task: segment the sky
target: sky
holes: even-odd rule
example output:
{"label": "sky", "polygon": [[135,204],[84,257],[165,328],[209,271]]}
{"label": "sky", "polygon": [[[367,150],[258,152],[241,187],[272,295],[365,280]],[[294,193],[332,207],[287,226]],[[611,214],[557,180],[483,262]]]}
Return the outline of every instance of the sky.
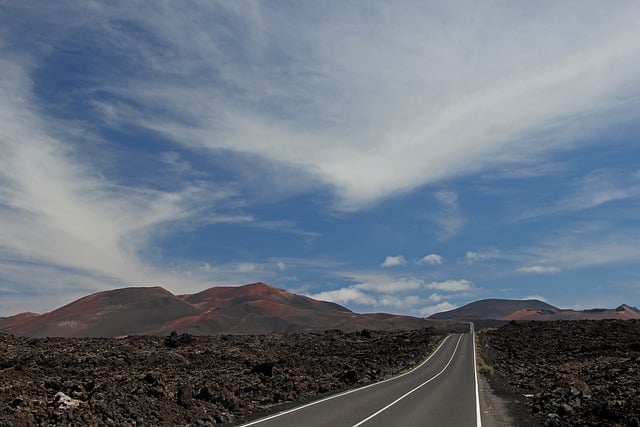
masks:
{"label": "sky", "polygon": [[12,0],[0,2],[0,317],[26,311],[47,312],[89,293],[128,286],[161,286],[176,294],[193,293],[216,285],[233,286],[261,281],[289,291],[341,304],[357,312],[385,312],[425,316],[483,298],[540,299],[564,308],[616,307],[621,304],[640,305],[640,46],[640,2],[564,1],[331,2],[319,1],[69,1],[43,2]]}

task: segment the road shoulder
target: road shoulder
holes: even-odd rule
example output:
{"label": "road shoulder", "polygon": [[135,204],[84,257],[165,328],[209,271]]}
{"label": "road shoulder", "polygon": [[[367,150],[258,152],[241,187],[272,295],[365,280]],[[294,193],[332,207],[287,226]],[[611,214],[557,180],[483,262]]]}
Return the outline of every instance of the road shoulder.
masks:
{"label": "road shoulder", "polygon": [[484,375],[478,375],[478,381],[480,405],[482,424],[483,427],[502,427],[513,426],[515,425],[514,421],[509,412],[506,400],[500,397],[495,393]]}

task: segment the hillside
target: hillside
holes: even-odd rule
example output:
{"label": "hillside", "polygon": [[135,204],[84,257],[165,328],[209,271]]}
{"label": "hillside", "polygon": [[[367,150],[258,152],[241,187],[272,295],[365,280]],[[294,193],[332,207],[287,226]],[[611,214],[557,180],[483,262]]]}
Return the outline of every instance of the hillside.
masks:
{"label": "hillside", "polygon": [[640,319],[640,310],[624,304],[615,309],[599,309],[581,310],[561,309],[547,303],[537,300],[486,299],[470,303],[466,305],[449,311],[437,313],[429,318],[434,319],[451,319],[468,320],[487,319],[507,321],[514,320],[531,320],[542,321],[571,320]]}
{"label": "hillside", "polygon": [[371,314],[357,314],[337,304],[320,301],[260,283],[236,287],[214,287],[195,294],[175,295],[160,287],[138,287],[99,292],[82,298],[46,314],[27,313],[0,319],[0,332],[35,337],[57,336],[62,337],[102,337],[136,335],[165,335],[172,331],[197,335],[210,335],[226,333],[243,334],[257,334],[332,329],[351,331],[367,328],[385,330],[422,328],[430,323],[426,319],[381,313]]}

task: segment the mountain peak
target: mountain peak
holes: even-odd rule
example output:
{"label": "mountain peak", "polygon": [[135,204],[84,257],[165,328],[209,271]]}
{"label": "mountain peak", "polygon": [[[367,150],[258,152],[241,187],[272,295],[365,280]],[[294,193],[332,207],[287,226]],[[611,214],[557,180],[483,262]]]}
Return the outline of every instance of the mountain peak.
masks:
{"label": "mountain peak", "polygon": [[76,337],[119,336],[134,335],[164,335],[174,330],[199,335],[226,333],[252,334],[330,329],[357,330],[365,328],[382,329],[413,329],[428,326],[428,321],[414,317],[383,314],[357,314],[340,305],[295,294],[262,282],[239,286],[224,286],[212,287],[195,294],[175,295],[161,287],[130,287],[99,292],[86,296],[46,314],[8,318],[0,318],[0,331],[35,337],[55,336]]}
{"label": "mountain peak", "polygon": [[615,311],[618,312],[626,312],[624,311],[639,312],[640,314],[640,311],[635,307],[630,306],[626,304],[622,304],[616,308]]}
{"label": "mountain peak", "polygon": [[549,304],[538,300],[519,300],[487,299],[474,302],[453,310],[432,315],[432,319],[461,319],[465,320],[486,319],[507,321],[512,320],[537,320],[541,321],[564,320],[589,320],[612,319],[640,319],[640,311],[623,303],[617,309],[595,309],[579,311],[568,309],[560,309]]}

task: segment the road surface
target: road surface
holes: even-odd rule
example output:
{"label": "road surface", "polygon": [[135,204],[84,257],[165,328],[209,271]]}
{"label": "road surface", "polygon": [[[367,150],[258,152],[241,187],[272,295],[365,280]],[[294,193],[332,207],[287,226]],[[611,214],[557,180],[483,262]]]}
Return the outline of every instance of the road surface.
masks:
{"label": "road surface", "polygon": [[427,360],[409,373],[385,381],[335,395],[245,424],[244,426],[268,427],[299,426],[365,427],[384,426],[464,426],[481,427],[473,338],[473,331],[471,325],[471,333],[449,335],[430,356]]}

